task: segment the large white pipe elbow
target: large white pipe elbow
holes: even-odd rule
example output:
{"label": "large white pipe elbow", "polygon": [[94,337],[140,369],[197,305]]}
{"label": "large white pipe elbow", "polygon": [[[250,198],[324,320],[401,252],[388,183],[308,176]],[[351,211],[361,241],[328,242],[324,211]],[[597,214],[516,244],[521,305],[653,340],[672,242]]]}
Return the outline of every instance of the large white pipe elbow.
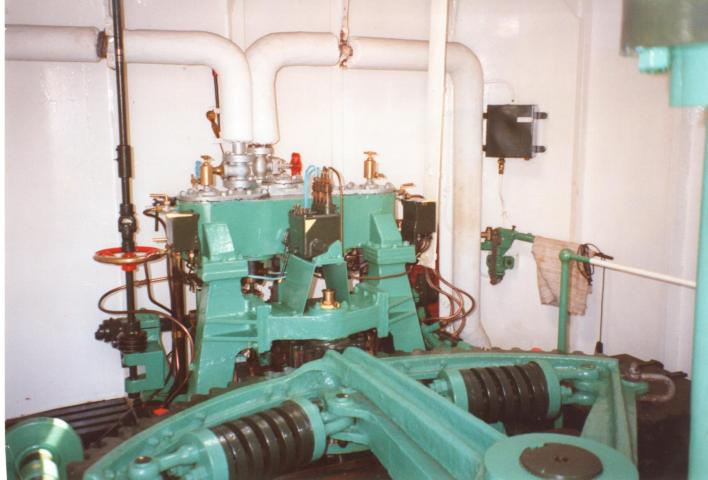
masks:
{"label": "large white pipe elbow", "polygon": [[12,61],[45,61],[68,62],[96,62],[101,61],[97,49],[99,30],[93,27],[71,27],[10,25],[5,28],[5,59]]}
{"label": "large white pipe elbow", "polygon": [[339,47],[337,37],[330,33],[285,32],[269,34],[259,39],[246,50],[246,56],[251,69],[253,113],[253,142],[257,144],[275,144],[279,139],[275,82],[279,69],[289,66],[335,66],[339,59]]}
{"label": "large white pipe elbow", "polygon": [[[231,41],[216,34],[204,32],[129,30],[124,35],[126,62],[134,63],[208,66],[217,72],[220,91],[221,136],[225,140],[233,142],[250,142],[252,138],[251,119],[251,99],[249,66],[243,51]],[[6,60],[74,62],[97,62],[101,60],[97,47],[99,31],[94,27],[14,26],[6,26]]]}
{"label": "large white pipe elbow", "polygon": [[124,38],[126,61],[130,63],[186,65],[199,65],[211,67],[218,75],[220,97],[221,139],[232,142],[250,142],[252,138],[251,111],[251,79],[245,54],[237,45],[225,38],[213,33],[188,31],[126,30]]}
{"label": "large white pipe elbow", "polygon": [[[446,69],[452,80],[454,90],[453,173],[453,229],[452,236],[454,265],[453,270],[453,283],[472,294],[478,302],[480,295],[480,246],[482,182],[482,139],[483,73],[479,60],[471,50],[459,43],[448,43],[446,58]],[[352,37],[349,41],[354,54],[347,60],[347,68],[354,69],[427,71],[428,66],[428,43],[423,41],[357,37]],[[481,324],[479,307],[468,318],[468,326],[462,336],[472,343],[481,346],[489,346],[490,342]],[[426,176],[437,170],[437,161],[426,157]]]}

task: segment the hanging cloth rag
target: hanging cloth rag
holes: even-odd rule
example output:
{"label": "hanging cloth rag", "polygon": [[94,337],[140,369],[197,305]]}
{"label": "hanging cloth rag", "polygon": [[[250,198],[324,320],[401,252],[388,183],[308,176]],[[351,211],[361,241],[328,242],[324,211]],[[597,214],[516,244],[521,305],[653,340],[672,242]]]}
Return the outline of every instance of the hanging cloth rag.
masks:
{"label": "hanging cloth rag", "polygon": [[[577,252],[579,244],[536,236],[533,243],[532,252],[537,264],[537,277],[540,299],[542,304],[558,306],[560,294],[561,262],[558,255],[562,249],[566,248]],[[591,287],[581,273],[576,261],[570,261],[569,314],[574,315],[584,315],[587,307],[587,296],[591,291]]]}

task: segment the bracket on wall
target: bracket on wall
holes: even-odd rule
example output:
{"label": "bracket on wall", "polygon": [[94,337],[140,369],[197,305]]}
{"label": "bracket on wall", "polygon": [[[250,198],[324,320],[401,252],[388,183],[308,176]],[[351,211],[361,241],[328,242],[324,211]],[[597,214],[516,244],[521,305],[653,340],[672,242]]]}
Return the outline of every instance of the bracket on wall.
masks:
{"label": "bracket on wall", "polygon": [[486,158],[498,158],[499,174],[503,174],[506,158],[522,158],[528,161],[538,153],[546,152],[546,146],[536,145],[537,135],[537,121],[548,117],[548,113],[538,111],[538,105],[505,104],[507,105],[488,105],[487,112],[482,115],[486,122],[486,136],[484,148]]}

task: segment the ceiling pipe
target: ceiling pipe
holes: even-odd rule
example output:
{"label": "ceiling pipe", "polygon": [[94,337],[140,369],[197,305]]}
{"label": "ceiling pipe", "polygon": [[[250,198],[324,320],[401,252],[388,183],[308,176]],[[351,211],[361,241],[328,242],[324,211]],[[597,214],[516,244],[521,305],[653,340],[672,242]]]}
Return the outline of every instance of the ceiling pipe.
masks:
{"label": "ceiling pipe", "polygon": [[5,59],[15,61],[45,61],[68,62],[91,62],[95,63],[101,60],[98,51],[98,41],[99,29],[92,27],[67,27],[12,25],[6,26],[5,39]]}
{"label": "ceiling pipe", "polygon": [[246,56],[251,70],[253,113],[253,143],[261,145],[271,145],[278,142],[279,136],[275,82],[277,75],[281,68],[289,66],[337,66],[340,54],[337,36],[329,33],[284,32],[270,34],[260,38],[246,50]]}
{"label": "ceiling pipe", "polygon": [[[478,302],[480,297],[480,251],[482,172],[483,71],[477,56],[468,48],[458,43],[447,43],[446,69],[451,78],[454,90],[453,144],[453,230],[452,234],[453,254],[453,284],[470,293]],[[353,53],[347,62],[347,68],[356,69],[428,71],[428,42],[423,41],[357,37],[349,37]],[[476,346],[490,346],[490,341],[481,323],[479,305],[468,318],[468,324],[462,336]],[[438,167],[435,157],[425,156],[425,172],[435,172]]]}
{"label": "ceiling pipe", "polygon": [[[237,45],[225,38],[212,33],[188,31],[127,30],[123,33],[127,63],[185,65],[200,65],[209,67],[217,72],[220,94],[221,138],[229,142],[250,142],[252,138],[251,109],[251,81],[249,67],[244,53]],[[11,25],[6,27],[6,60],[76,62],[99,62],[102,55],[99,51],[99,30],[92,27],[68,27]]]}

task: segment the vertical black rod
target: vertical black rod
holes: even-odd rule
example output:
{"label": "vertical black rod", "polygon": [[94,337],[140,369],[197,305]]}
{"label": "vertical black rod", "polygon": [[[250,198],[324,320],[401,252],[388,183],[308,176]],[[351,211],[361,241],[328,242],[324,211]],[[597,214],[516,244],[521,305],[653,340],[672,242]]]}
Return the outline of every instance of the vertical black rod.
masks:
{"label": "vertical black rod", "polygon": [[[123,12],[121,0],[112,0],[116,83],[119,129],[119,142],[117,149],[118,172],[121,183],[121,203],[119,213],[118,229],[122,237],[122,251],[131,252],[135,251],[135,241],[136,221],[131,196],[132,156],[132,148],[129,143],[128,109],[127,104],[125,64],[123,37]],[[126,281],[126,300],[130,319],[135,320],[134,312],[136,308],[134,280],[134,275],[133,271],[126,271],[125,275]]]}
{"label": "vertical black rod", "polygon": [[[183,271],[183,262],[179,255],[175,255],[168,259],[168,268],[170,272],[170,306],[174,316],[180,323],[189,328],[186,322],[185,295],[185,286],[182,279]],[[173,340],[174,354],[179,357],[179,364],[182,368],[175,376],[173,387],[170,391],[167,398],[171,400],[177,395],[181,393],[186,385],[185,381],[189,371],[188,343],[186,338],[180,328],[174,329]]]}

